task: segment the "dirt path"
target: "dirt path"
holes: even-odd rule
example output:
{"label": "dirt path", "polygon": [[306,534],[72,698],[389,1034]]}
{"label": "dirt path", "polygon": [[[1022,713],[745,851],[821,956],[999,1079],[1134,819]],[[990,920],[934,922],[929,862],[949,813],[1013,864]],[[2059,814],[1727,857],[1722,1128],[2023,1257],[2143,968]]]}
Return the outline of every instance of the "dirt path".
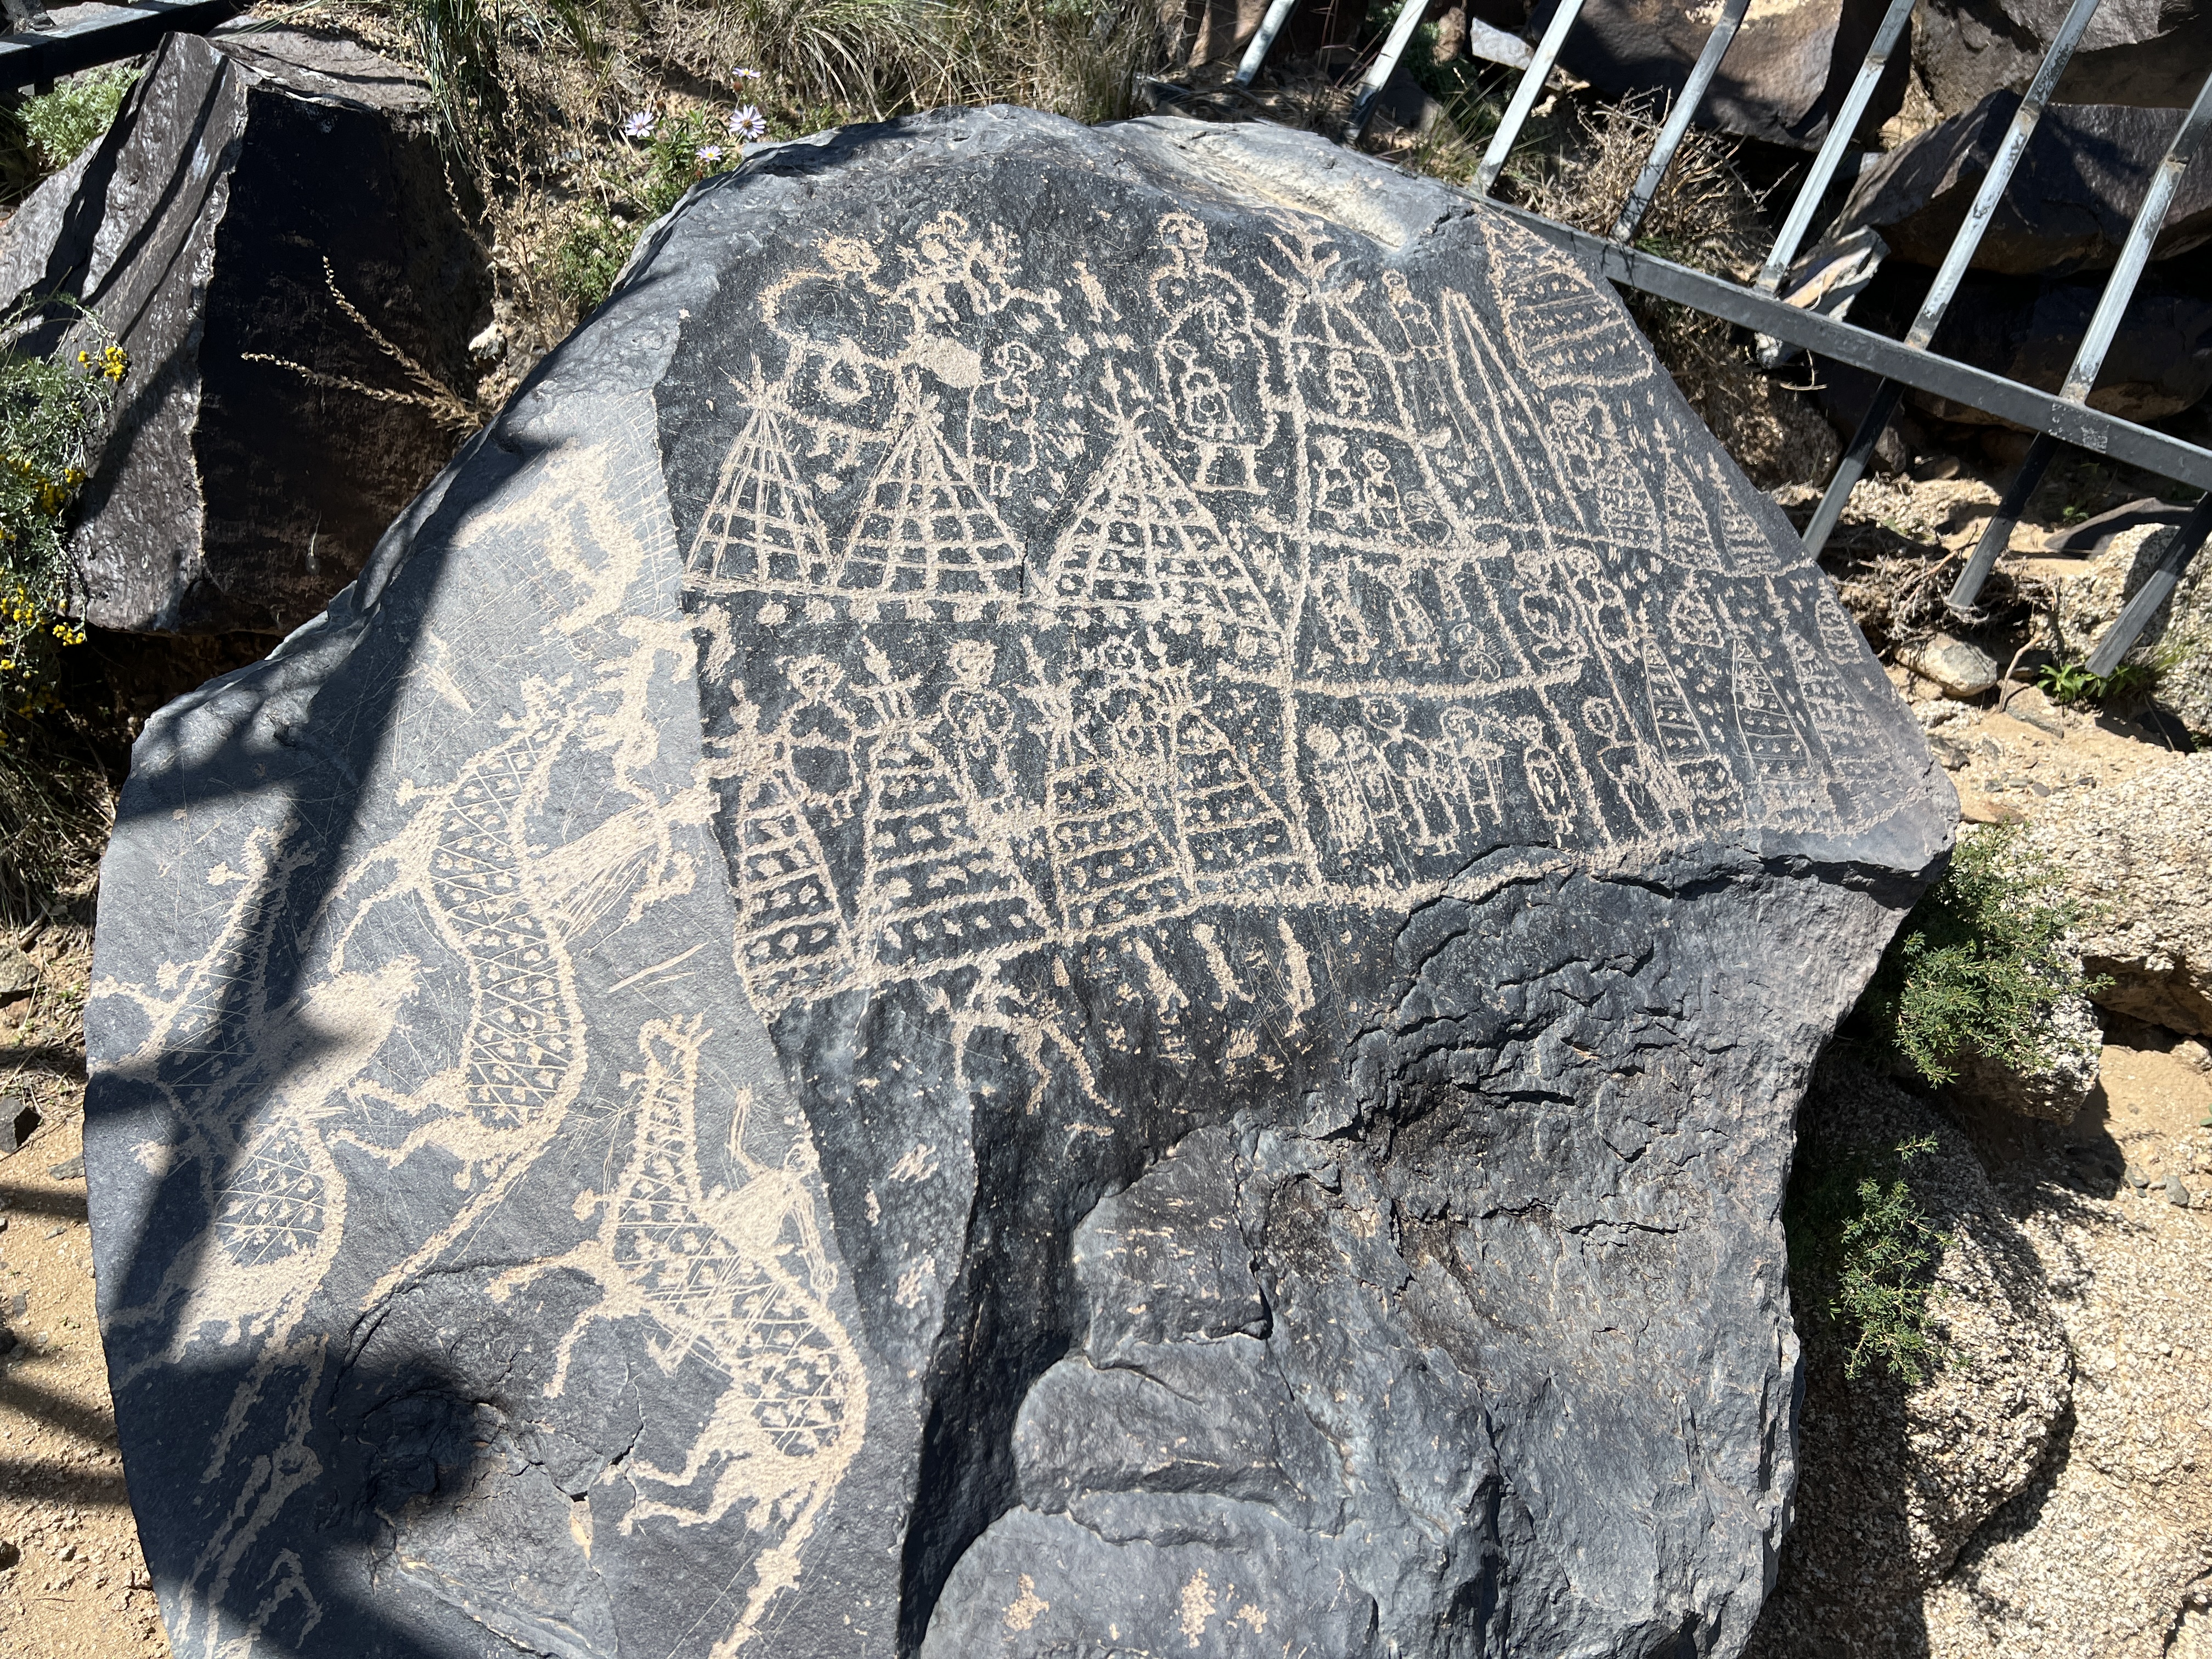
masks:
{"label": "dirt path", "polygon": [[[2105,1049],[2100,1090],[2071,1127],[2018,1135],[2011,1147],[1981,1139],[2045,1268],[2074,1355],[2072,1421],[2039,1477],[1988,1522],[1923,1602],[1929,1654],[1945,1659],[2212,1659],[2212,1325],[2206,1322],[2206,1288],[2212,1285],[2212,1076],[2177,1055],[2152,1028],[2136,1027]],[[2108,1143],[2126,1160],[2125,1174],[2092,1161]],[[2169,1175],[2181,1179],[2191,1201],[2178,1205],[2163,1184]]]}
{"label": "dirt path", "polygon": [[50,931],[31,952],[43,963],[44,983],[32,998],[0,1008],[0,1099],[5,1099],[3,1133],[27,1109],[42,1120],[27,1142],[0,1163],[0,1653],[32,1659],[149,1659],[169,1654],[144,1565],[118,1454],[107,1376],[97,1329],[82,1155],[83,1074],[82,1011],[89,960],[89,938]]}

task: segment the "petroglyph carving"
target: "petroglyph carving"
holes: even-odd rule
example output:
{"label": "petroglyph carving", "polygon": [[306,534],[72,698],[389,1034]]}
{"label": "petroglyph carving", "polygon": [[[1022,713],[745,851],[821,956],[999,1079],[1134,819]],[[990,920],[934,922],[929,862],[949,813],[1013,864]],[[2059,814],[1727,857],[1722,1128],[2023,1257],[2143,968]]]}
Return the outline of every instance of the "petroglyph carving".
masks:
{"label": "petroglyph carving", "polygon": [[601,1212],[598,1234],[564,1256],[512,1271],[493,1282],[493,1296],[503,1299],[534,1280],[566,1270],[586,1278],[601,1297],[560,1341],[551,1386],[556,1398],[566,1385],[578,1343],[598,1322],[642,1318],[659,1332],[648,1350],[664,1372],[696,1362],[727,1381],[680,1468],[663,1468],[641,1458],[635,1474],[668,1495],[642,1498],[624,1515],[623,1531],[659,1516],[684,1527],[712,1525],[739,1509],[754,1546],[752,1583],[737,1624],[713,1649],[716,1659],[735,1653],[756,1633],[774,1597],[799,1583],[801,1552],[860,1444],[866,1418],[866,1382],[857,1351],[825,1300],[836,1277],[820,1235],[802,1139],[786,1164],[766,1167],[746,1151],[750,1091],[739,1091],[722,1161],[732,1180],[708,1184],[696,1112],[704,1022],[650,1021],[638,1038],[643,1069],[624,1080],[635,1089],[627,1114],[628,1158],[611,1192],[579,1200]]}
{"label": "petroglyph carving", "polygon": [[[1396,270],[1370,285],[1310,222],[1285,217],[1267,244],[1266,293],[1218,263],[1205,222],[1177,212],[1159,222],[1139,289],[1109,294],[1085,271],[1073,293],[1029,281],[1012,234],[942,214],[906,242],[866,248],[830,237],[765,284],[764,312],[788,353],[733,375],[735,428],[686,564],[692,610],[722,640],[766,623],[775,638],[736,646],[730,744],[748,986],[769,1011],[868,986],[997,966],[1224,905],[1346,902],[1447,880],[1487,841],[1637,842],[1802,817],[1817,729],[1851,747],[1855,699],[1797,635],[1748,636],[1708,590],[1765,537],[1689,459],[1620,412],[1650,376],[1614,307],[1575,273],[1493,289],[1503,339],[1449,287],[1424,296]],[[986,634],[1015,618],[1027,629],[1018,653]]]}
{"label": "petroglyph carving", "polygon": [[[1794,830],[1849,835],[1898,811],[1873,672],[1818,573],[1784,562],[1601,288],[1549,255],[1517,262],[1511,225],[1398,258],[1289,210],[1081,210],[1080,257],[982,206],[889,210],[864,191],[836,234],[796,234],[688,281],[649,388],[549,395],[502,421],[325,639],[318,726],[357,722],[288,781],[322,817],[248,805],[181,934],[212,950],[133,985],[101,982],[135,1050],[107,1063],[176,1125],[155,1202],[192,1251],[114,1321],[161,1332],[160,1360],[216,1376],[215,1448],[171,1611],[180,1653],[270,1651],[333,1615],[324,1566],[283,1546],[359,1451],[343,1400],[382,1328],[451,1348],[477,1323],[519,1340],[466,1360],[526,1407],[455,1455],[542,1434],[507,1492],[543,1486],[557,1547],[629,1552],[621,1572],[561,1574],[632,1598],[664,1558],[728,1564],[691,1625],[650,1643],[675,1659],[837,1646],[819,1603],[945,1552],[904,1513],[917,1440],[964,1470],[950,1343],[994,1344],[996,1249],[1054,1271],[1068,1217],[1200,1121],[1249,1109],[1297,1139],[1358,1124],[1345,1055],[1393,1020],[1418,933],[1481,905],[1510,931],[1522,889],[1656,866],[1694,871]],[[393,1505],[391,1583],[442,1597],[407,1500]],[[869,1608],[855,1653],[903,1642],[903,1583]],[[445,1465],[412,1421],[394,1434],[444,1494]],[[611,1448],[575,1429],[621,1419]],[[503,1637],[495,1610],[446,1599]]]}

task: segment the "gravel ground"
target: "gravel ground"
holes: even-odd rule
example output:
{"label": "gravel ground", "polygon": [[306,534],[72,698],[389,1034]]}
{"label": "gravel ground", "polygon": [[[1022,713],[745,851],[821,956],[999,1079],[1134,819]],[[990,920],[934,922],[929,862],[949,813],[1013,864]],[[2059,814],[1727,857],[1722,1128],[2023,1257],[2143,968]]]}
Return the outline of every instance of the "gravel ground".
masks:
{"label": "gravel ground", "polygon": [[97,1333],[82,1164],[82,994],[89,957],[89,939],[52,929],[33,951],[44,973],[37,994],[0,1009],[0,1091],[9,1127],[25,1106],[40,1115],[41,1125],[21,1149],[0,1159],[0,1654],[9,1659],[166,1659],[168,1650],[147,1576],[118,1455],[105,1360]]}
{"label": "gravel ground", "polygon": [[[2075,1127],[1999,1174],[2053,1286],[2076,1363],[2071,1431],[2039,1478],[1990,1520],[1926,1601],[1929,1652],[1945,1659],[2003,1654],[2009,1659],[2212,1659],[2212,1132],[2197,1125],[2212,1109],[2212,1080],[2165,1052],[2107,1048],[2104,1092]],[[2101,1127],[2148,1185],[2100,1177],[2067,1160],[2067,1148],[2091,1143]],[[2192,1197],[2186,1209],[2172,1203],[2164,1178],[2177,1176]]]}
{"label": "gravel ground", "polygon": [[[1978,1152],[2003,1215],[1985,1217],[1982,1231],[2007,1231],[2031,1252],[2067,1352],[2050,1358],[2043,1319],[2022,1320],[2010,1340],[2016,1363],[2003,1364],[1988,1332],[1969,1337],[1961,1366],[1998,1381],[2021,1372],[2021,1359],[2046,1364],[2056,1395],[2033,1403],[2056,1413],[2048,1451],[2021,1488],[1983,1522],[1939,1577],[1917,1584],[1913,1561],[1928,1559],[1924,1489],[1950,1467],[1972,1475],[2021,1434],[2018,1389],[1960,1387],[1942,1378],[1905,1398],[1875,1380],[1845,1382],[1834,1345],[1809,1339],[1804,1474],[1795,1531],[1751,1655],[1765,1659],[2212,1659],[2212,1079],[2168,1034],[2123,1021],[2103,1052],[2100,1087],[2073,1123],[2061,1127],[2011,1115],[1955,1114],[1950,1127]],[[1972,1282],[1972,1261],[1945,1261],[1946,1281]],[[1911,1465],[1900,1480],[1885,1473],[1908,1444]],[[2179,1179],[2191,1202],[2173,1203],[2167,1177]],[[1982,1249],[1968,1233],[1958,1255]]]}

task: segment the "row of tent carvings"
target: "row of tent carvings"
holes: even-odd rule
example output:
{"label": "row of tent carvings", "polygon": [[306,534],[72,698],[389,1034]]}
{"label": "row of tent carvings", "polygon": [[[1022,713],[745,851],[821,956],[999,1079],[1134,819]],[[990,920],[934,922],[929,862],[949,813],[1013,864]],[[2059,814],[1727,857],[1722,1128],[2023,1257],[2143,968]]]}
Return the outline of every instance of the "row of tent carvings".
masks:
{"label": "row of tent carvings", "polygon": [[[2146,289],[2137,310],[2160,344],[2154,384],[2104,374],[2147,266],[2212,240],[2212,165],[2195,166],[2212,122],[2212,12],[2143,0],[1873,0],[1788,5],[1740,0],[1691,9],[1637,0],[1540,0],[1527,15],[1510,0],[1403,0],[1388,34],[1366,62],[1344,137],[1357,138],[1423,21],[1434,17],[1447,44],[1522,70],[1520,82],[1484,158],[1476,188],[1489,194],[1534,105],[1561,68],[1609,93],[1665,94],[1670,109],[1608,239],[1511,210],[1623,283],[1753,325],[1770,367],[1806,348],[1876,377],[1862,418],[1805,535],[1808,552],[1823,547],[1909,385],[1966,420],[2008,420],[2037,434],[1949,599],[1968,615],[2030,495],[2069,441],[2203,489],[2212,486],[2212,451],[2137,424],[2189,407],[2212,388],[2212,299]],[[1762,269],[1747,290],[1635,251],[1636,228],[1692,122],[1815,153]],[[1931,346],[1958,349],[1959,330],[1936,337],[1970,270],[2055,283],[2090,270],[2077,307],[2031,307],[2045,328],[2087,317],[2055,395],[2027,410],[2014,395],[2035,372],[2017,361],[1964,376]],[[1237,82],[1249,85],[1273,49],[1342,54],[1361,20],[1344,0],[1238,0],[1229,27],[1227,0],[1191,0],[1193,56],[1233,40],[1243,46]],[[2212,527],[2212,508],[2200,502],[2088,663],[2093,672],[2111,673],[2175,586]],[[1901,343],[1845,322],[1847,311],[1889,256],[1935,268]],[[1933,124],[1889,150],[1853,149],[1905,105],[1907,79]],[[1809,254],[1800,251],[1832,189],[1846,198]],[[2198,349],[2173,351],[2176,328]],[[2124,344],[2112,368],[2132,370]]]}

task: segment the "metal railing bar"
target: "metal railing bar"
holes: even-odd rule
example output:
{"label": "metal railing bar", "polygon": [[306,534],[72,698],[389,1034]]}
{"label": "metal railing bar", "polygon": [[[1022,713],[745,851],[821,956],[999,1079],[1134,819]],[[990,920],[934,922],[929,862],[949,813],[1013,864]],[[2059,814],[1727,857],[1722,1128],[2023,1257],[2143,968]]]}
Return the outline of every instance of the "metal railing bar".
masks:
{"label": "metal railing bar", "polygon": [[1576,255],[1589,269],[1618,283],[1696,308],[1881,376],[1892,399],[1909,386],[1976,407],[2031,430],[2048,432],[2066,442],[2197,487],[2212,489],[2212,451],[2014,381],[1998,374],[1948,359],[1723,278],[1620,245],[1510,204],[1492,202],[1487,205]]}
{"label": "metal railing bar", "polygon": [[1765,292],[1775,293],[1796,256],[1803,239],[1912,15],[1917,0],[1892,0],[1867,57],[1844,100],[1786,216],[1781,230],[1753,285]]}
{"label": "metal railing bar", "polygon": [[2100,371],[2105,357],[2166,216],[2179,182],[2193,164],[2208,131],[2212,129],[2212,74],[2208,76],[2154,175],[2060,394],[2074,400],[2086,400]]}
{"label": "metal railing bar", "polygon": [[2160,607],[2176,589],[2212,529],[2212,493],[2206,494],[2177,530],[2154,571],[2133,596],[2087,660],[2087,672],[2101,679],[2112,674]]}
{"label": "metal railing bar", "polygon": [[[1925,351],[1993,216],[2049,100],[2101,0],[2074,0],[2010,123],[2001,145],[1903,343],[1911,350]],[[1861,428],[1880,417],[1873,430],[1856,433],[1805,534],[1803,544],[1809,556],[1819,556],[1898,401],[1876,396]]]}
{"label": "metal railing bar", "polygon": [[1802,543],[1809,557],[1817,558],[1829,540],[1857,483],[1861,481],[1879,441],[1900,403],[1905,385],[1893,377],[1882,380],[1838,461],[1838,465],[1802,537]]}
{"label": "metal railing bar", "polygon": [[1648,210],[1747,12],[1749,0],[1727,1],[1619,215],[1609,237],[1614,243],[1629,243]]}
{"label": "metal railing bar", "polygon": [[1404,0],[1383,46],[1361,81],[1350,116],[1340,137],[1340,142],[1349,146],[1361,135],[1373,108],[1425,14],[1427,0]]}
{"label": "metal railing bar", "polygon": [[1996,156],[1948,250],[1906,339],[1922,349],[1930,342],[1986,231],[2046,106],[2101,0],[2075,0],[2014,116]]}
{"label": "metal railing bar", "polygon": [[1947,605],[1961,612],[1969,610],[1999,557],[2008,549],[2012,535],[2029,499],[2062,447],[2050,434],[2039,433],[2003,493],[1994,514],[1985,525],[1975,549],[1947,599]]}
{"label": "metal railing bar", "polygon": [[1248,48],[1233,78],[1233,83],[1238,87],[1249,87],[1265,61],[1277,37],[1296,9],[1297,0],[1272,0],[1270,6]]}
{"label": "metal railing bar", "polygon": [[[69,73],[131,58],[151,50],[168,33],[205,33],[244,9],[237,0],[135,0],[128,5],[76,5],[52,17],[51,29],[16,30],[0,36],[0,88],[38,87]],[[72,12],[94,14],[88,16],[71,16]]]}
{"label": "metal railing bar", "polygon": [[[0,36],[0,88],[35,87],[75,71],[125,59],[151,50],[168,33],[205,33],[244,9],[236,0],[134,0],[131,4],[72,6],[53,18],[50,30],[16,30]],[[88,16],[71,16],[72,12],[94,14]]]}
{"label": "metal railing bar", "polygon": [[[2154,174],[2058,395],[2068,402],[2087,403],[2158,234],[2162,230],[2178,183],[2190,167],[2206,131],[2212,126],[2212,74],[2208,76]],[[2057,444],[2041,435],[2029,451],[1946,601],[1948,606],[1961,612],[1970,609],[2009,540],[2027,501],[2057,454]]]}
{"label": "metal railing bar", "polygon": [[1578,17],[1584,0],[1561,0],[1513,94],[1499,125],[1486,149],[1474,180],[1474,195],[1488,198],[1521,131],[1545,87],[1569,30]]}

